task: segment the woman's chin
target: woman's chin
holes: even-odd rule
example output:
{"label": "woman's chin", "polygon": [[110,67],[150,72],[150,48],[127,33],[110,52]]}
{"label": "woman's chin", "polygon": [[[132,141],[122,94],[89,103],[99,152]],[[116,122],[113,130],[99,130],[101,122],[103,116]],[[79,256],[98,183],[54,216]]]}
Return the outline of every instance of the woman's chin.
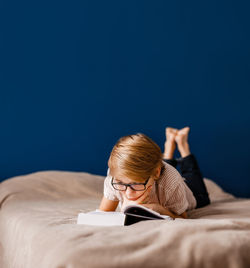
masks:
{"label": "woman's chin", "polygon": [[139,197],[135,198],[126,198],[130,201],[136,201]]}
{"label": "woman's chin", "polygon": [[134,198],[130,197],[130,198],[126,196],[126,200],[127,199],[130,201],[135,201],[141,197],[144,193],[142,193],[142,194],[136,197],[132,197]]}

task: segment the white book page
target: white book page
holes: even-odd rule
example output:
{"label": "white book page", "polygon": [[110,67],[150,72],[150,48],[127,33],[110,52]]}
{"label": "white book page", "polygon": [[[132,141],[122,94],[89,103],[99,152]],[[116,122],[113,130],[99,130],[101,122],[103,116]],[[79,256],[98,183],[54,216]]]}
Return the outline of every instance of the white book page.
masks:
{"label": "white book page", "polygon": [[124,214],[121,212],[108,212],[97,210],[93,211],[92,211],[85,213],[79,213],[78,215],[77,224],[93,225],[100,226],[109,226],[120,225],[124,225],[125,218],[125,214]]}

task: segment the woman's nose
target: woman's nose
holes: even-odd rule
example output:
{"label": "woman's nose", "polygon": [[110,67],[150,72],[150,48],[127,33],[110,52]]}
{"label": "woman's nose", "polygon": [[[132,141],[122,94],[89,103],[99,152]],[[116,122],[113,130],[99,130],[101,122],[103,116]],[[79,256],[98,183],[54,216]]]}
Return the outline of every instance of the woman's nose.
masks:
{"label": "woman's nose", "polygon": [[132,189],[130,189],[132,188],[128,186],[126,190],[126,194],[134,194],[136,192]]}

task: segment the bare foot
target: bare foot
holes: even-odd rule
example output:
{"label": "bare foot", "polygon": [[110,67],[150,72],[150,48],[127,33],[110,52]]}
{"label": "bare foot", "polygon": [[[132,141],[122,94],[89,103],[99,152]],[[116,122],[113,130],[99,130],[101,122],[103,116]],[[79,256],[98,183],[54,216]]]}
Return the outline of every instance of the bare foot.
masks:
{"label": "bare foot", "polygon": [[166,159],[173,159],[174,152],[176,147],[175,138],[178,131],[177,129],[168,127],[166,129],[166,139],[164,147],[165,149],[163,154],[163,158]]}
{"label": "bare foot", "polygon": [[191,153],[190,150],[188,142],[188,136],[190,129],[189,127],[185,127],[185,128],[180,129],[175,137],[175,140],[178,146],[178,149],[181,155],[181,157],[185,157],[189,155]]}

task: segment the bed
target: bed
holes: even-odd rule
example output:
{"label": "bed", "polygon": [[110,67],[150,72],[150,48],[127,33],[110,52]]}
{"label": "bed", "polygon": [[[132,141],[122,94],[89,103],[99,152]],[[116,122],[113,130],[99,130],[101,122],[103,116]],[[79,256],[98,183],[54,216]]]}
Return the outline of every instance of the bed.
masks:
{"label": "bed", "polygon": [[189,212],[189,219],[177,219],[173,221],[143,221],[130,226],[89,226],[76,224],[78,213],[94,210],[98,207],[102,196],[104,176],[81,172],[51,171],[44,171],[11,178],[0,183],[0,268],[47,268],[118,267],[225,267],[250,267],[250,199],[237,198],[223,190],[209,178],[205,180],[212,203],[206,207],[195,210]]}

